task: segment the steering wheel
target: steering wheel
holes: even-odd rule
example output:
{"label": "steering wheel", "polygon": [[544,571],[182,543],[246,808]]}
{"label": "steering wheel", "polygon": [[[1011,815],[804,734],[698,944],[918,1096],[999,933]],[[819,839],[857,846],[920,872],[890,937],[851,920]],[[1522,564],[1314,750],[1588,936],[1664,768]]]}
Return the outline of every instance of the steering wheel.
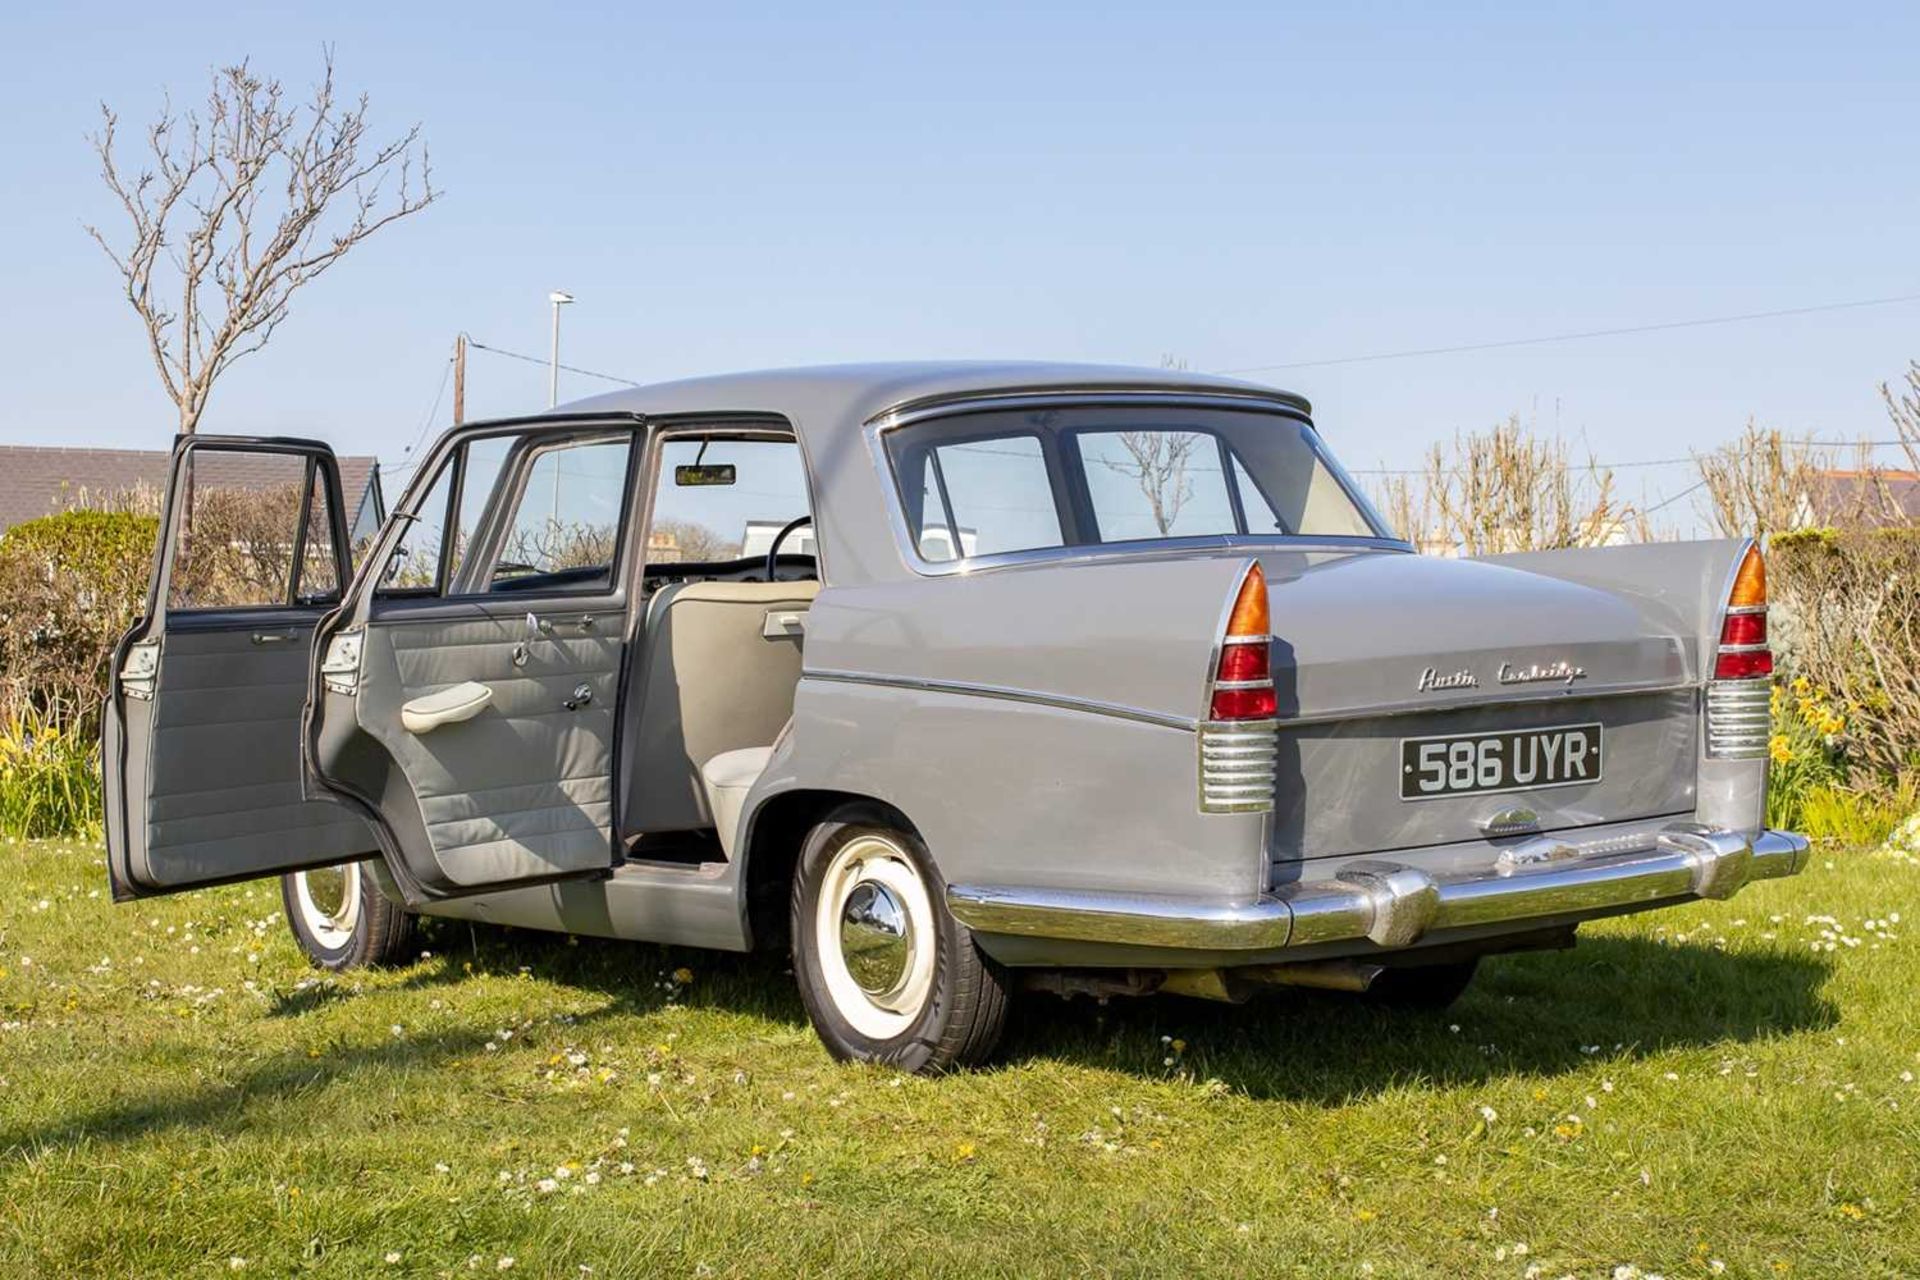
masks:
{"label": "steering wheel", "polygon": [[802,515],[787,523],[773,538],[766,556],[766,581],[770,583],[777,581],[777,560],[779,549],[785,540],[794,532],[804,526],[809,526],[813,523],[811,515]]}

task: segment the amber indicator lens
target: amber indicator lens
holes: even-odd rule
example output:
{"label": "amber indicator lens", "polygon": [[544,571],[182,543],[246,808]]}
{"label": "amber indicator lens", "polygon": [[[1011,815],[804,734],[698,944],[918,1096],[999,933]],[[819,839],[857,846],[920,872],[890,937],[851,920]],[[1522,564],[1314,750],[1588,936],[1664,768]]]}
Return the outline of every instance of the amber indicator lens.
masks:
{"label": "amber indicator lens", "polygon": [[1762,606],[1767,603],[1767,591],[1765,559],[1757,547],[1750,546],[1736,576],[1729,601],[1730,607],[1739,608]]}

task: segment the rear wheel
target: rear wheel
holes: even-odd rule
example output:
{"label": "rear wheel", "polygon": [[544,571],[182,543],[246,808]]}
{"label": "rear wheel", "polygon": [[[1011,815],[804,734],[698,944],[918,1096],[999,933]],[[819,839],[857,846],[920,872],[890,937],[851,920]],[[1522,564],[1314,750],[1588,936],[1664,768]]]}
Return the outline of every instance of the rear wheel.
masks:
{"label": "rear wheel", "polygon": [[1463,994],[1476,976],[1479,958],[1464,961],[1431,965],[1386,968],[1364,994],[1369,1002],[1389,1007],[1411,1009],[1440,1010],[1449,1007]]}
{"label": "rear wheel", "polygon": [[282,895],[288,921],[298,942],[316,966],[333,970],[397,963],[411,956],[415,935],[415,917],[384,897],[363,863],[355,862],[283,875]]}
{"label": "rear wheel", "polygon": [[931,1073],[982,1062],[998,1044],[1006,1024],[1011,986],[1004,972],[977,948],[971,932],[952,917],[945,904],[945,884],[920,838],[874,807],[855,805],[837,810],[810,832],[797,862],[790,903],[793,963],[802,998],[817,1032],[831,1054],[840,1059],[889,1063],[912,1072]]}

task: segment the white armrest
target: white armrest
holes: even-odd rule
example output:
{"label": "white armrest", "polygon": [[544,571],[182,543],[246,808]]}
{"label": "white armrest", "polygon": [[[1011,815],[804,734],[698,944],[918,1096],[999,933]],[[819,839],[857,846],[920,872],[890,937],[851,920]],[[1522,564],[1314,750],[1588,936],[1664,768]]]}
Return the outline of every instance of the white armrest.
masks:
{"label": "white armrest", "polygon": [[423,734],[441,726],[468,720],[479,714],[492,700],[492,689],[477,682],[468,681],[409,701],[403,706],[401,714],[403,727],[415,735]]}

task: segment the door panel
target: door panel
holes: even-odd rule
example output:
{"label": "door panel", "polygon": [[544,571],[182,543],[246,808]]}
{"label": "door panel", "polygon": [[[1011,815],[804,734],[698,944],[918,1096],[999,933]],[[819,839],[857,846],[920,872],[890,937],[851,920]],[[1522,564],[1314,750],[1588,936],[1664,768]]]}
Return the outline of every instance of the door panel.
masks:
{"label": "door panel", "polygon": [[202,436],[177,445],[146,618],[131,631],[115,655],[103,740],[109,873],[116,898],[139,897],[361,857],[377,848],[372,830],[348,809],[303,798],[299,731],[313,628],[336,594],[347,551],[338,480],[331,452],[315,442]]}
{"label": "door panel", "polygon": [[[552,634],[529,628],[523,608],[467,619],[369,625],[367,629],[355,718],[362,729],[383,745],[408,783],[435,865],[427,874],[455,890],[605,868],[610,865],[613,753],[624,614],[571,612],[550,617]],[[400,709],[409,701],[471,680],[491,690],[492,701],[474,718],[415,735],[402,727]],[[580,628],[581,617],[594,617],[592,627]]]}
{"label": "door panel", "polygon": [[[626,549],[637,435],[636,422],[548,420],[472,428],[448,436],[422,468],[372,552],[383,571],[365,573],[318,643],[334,654],[323,662],[306,743],[314,779],[377,814],[402,896],[415,903],[606,872],[615,862],[616,724],[627,632]],[[454,720],[416,708],[419,733],[406,728],[402,711],[411,703],[445,692],[462,708]]]}
{"label": "door panel", "polygon": [[180,888],[269,869],[336,861],[370,852],[376,845],[364,822],[338,805],[303,800],[297,729],[305,692],[308,649],[315,617],[279,623],[271,634],[292,636],[290,641],[256,644],[252,627],[170,632],[166,639],[155,698],[139,705],[135,727],[144,742],[127,792],[145,797],[137,812],[143,838],[130,842],[132,877],[150,888]]}

